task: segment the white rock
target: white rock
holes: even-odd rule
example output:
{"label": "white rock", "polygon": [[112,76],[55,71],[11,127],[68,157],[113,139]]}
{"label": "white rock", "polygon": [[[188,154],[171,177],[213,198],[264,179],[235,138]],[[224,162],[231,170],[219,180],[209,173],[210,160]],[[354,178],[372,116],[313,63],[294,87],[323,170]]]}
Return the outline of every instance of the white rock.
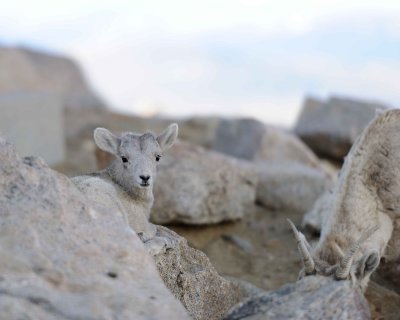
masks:
{"label": "white rock", "polygon": [[0,138],[0,266],[1,318],[6,319],[19,319],[29,315],[34,318],[47,319],[188,319],[186,311],[167,289],[160,278],[153,260],[146,251],[141,241],[115,212],[103,211],[94,212],[90,204],[67,178],[49,169],[40,159],[31,157],[20,159],[9,144]]}
{"label": "white rock", "polygon": [[245,162],[227,156],[185,143],[178,143],[172,147],[168,154],[160,161],[157,179],[154,190],[155,202],[151,216],[152,221],[159,224],[177,222],[191,224],[207,224],[236,219],[243,217],[249,204],[254,203],[257,181],[257,175],[253,166]]}

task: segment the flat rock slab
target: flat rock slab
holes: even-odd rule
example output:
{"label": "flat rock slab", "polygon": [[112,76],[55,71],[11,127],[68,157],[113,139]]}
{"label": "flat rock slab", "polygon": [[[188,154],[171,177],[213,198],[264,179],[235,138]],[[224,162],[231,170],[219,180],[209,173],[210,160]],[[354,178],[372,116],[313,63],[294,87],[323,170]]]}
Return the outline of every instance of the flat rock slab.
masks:
{"label": "flat rock slab", "polygon": [[154,189],[155,202],[151,215],[151,221],[160,224],[170,223],[201,224],[210,224],[242,218],[247,208],[255,199],[257,180],[257,174],[253,165],[200,147],[181,142],[174,145],[166,156],[161,159],[158,170],[158,174]]}
{"label": "flat rock slab", "polygon": [[357,320],[370,319],[370,313],[367,301],[363,296],[360,290],[352,286],[350,281],[336,281],[326,277],[316,276],[309,276],[296,283],[286,285],[275,291],[263,294],[240,303],[232,308],[223,319],[228,320],[235,320],[244,319],[248,320],[281,319],[310,319],[317,320],[334,319],[339,320],[352,319]]}
{"label": "flat rock slab", "polygon": [[387,106],[373,102],[366,102],[340,98],[332,97],[326,103],[313,98],[307,98],[305,102],[294,131],[314,152],[321,156],[337,160],[342,161],[359,135],[367,125],[375,116],[376,110],[383,109],[387,109]]}
{"label": "flat rock slab", "polygon": [[162,226],[158,226],[158,231],[157,235],[170,238],[176,245],[172,248],[167,250],[166,253],[154,256],[160,274],[166,285],[176,298],[180,300],[187,309],[190,315],[197,320],[215,320],[219,319],[234,305],[248,296],[247,290],[238,284],[225,279],[218,274],[204,253],[189,246],[185,238],[181,237],[174,232]]}
{"label": "flat rock slab", "polygon": [[51,170],[40,159],[31,157],[22,159],[16,155],[13,147],[0,138],[0,306],[2,319],[24,319],[28,317],[39,319],[188,319],[187,312],[167,289],[159,275],[152,257],[148,254],[138,236],[128,227],[117,212],[95,211],[68,178]]}

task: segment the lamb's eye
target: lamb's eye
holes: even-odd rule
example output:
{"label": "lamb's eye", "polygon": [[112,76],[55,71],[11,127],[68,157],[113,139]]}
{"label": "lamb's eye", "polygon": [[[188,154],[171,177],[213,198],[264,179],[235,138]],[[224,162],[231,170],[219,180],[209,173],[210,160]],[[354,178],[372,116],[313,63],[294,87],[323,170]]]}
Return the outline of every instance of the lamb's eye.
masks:
{"label": "lamb's eye", "polygon": [[156,161],[158,162],[161,158],[161,156],[159,155],[156,156]]}
{"label": "lamb's eye", "polygon": [[128,159],[126,157],[122,156],[121,158],[123,163],[127,163],[128,161]]}

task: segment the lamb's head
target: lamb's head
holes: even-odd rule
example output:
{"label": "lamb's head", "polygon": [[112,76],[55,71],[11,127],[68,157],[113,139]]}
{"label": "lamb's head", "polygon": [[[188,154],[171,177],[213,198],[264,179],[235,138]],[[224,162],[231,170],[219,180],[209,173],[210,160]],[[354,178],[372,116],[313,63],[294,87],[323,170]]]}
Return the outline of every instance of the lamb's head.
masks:
{"label": "lamb's head", "polygon": [[169,125],[158,137],[153,133],[149,132],[142,134],[138,134],[130,132],[117,136],[106,129],[102,128],[97,128],[94,132],[94,140],[99,148],[114,155],[116,158],[108,169],[111,176],[120,186],[128,192],[134,195],[151,191],[156,175],[156,167],[164,152],[172,146],[176,140],[178,133],[178,127],[176,123]]}
{"label": "lamb's head", "polygon": [[312,254],[311,247],[302,233],[298,231],[293,222],[287,219],[295,236],[304,268],[300,271],[299,278],[310,275],[320,274],[318,275],[331,276],[337,280],[350,280],[355,284],[360,286],[362,290],[365,290],[366,286],[373,271],[378,267],[380,260],[380,255],[377,249],[372,248],[368,248],[367,241],[378,229],[378,227],[374,227],[364,231],[356,240],[349,244],[343,251],[336,241],[331,241],[328,239],[324,239]]}

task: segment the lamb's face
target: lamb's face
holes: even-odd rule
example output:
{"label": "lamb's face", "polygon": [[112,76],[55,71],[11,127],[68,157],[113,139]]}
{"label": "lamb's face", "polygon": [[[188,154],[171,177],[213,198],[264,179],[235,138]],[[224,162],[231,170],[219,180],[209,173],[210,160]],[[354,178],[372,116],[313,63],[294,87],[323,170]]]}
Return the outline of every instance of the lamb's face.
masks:
{"label": "lamb's face", "polygon": [[126,133],[119,138],[106,129],[102,128],[97,128],[93,136],[98,147],[103,150],[111,153],[117,158],[112,165],[112,175],[118,184],[126,190],[134,194],[139,189],[147,190],[151,190],[155,179],[157,165],[165,151],[173,145],[176,140],[178,132],[178,126],[172,123],[165,131],[158,136],[150,132],[142,134]]}
{"label": "lamb's face", "polygon": [[299,278],[310,275],[320,275],[332,277],[337,280],[350,280],[355,284],[359,285],[363,291],[366,287],[370,276],[380,263],[380,254],[375,249],[369,248],[366,244],[366,240],[377,231],[377,227],[366,230],[364,234],[360,235],[357,241],[344,246],[338,239],[330,239],[329,237],[323,240],[322,244],[316,249],[313,255],[311,253],[311,248],[303,234],[297,230],[293,223],[289,219],[289,222],[297,240],[298,248],[303,261],[304,267],[300,272]]}
{"label": "lamb's face", "polygon": [[138,135],[131,133],[129,133],[122,136],[119,148],[118,149],[118,161],[116,165],[120,168],[117,171],[122,173],[121,178],[123,180],[122,184],[130,190],[137,188],[152,188],[156,175],[156,167],[162,156],[163,151],[158,143],[155,135],[151,133],[146,133],[142,135]]}

